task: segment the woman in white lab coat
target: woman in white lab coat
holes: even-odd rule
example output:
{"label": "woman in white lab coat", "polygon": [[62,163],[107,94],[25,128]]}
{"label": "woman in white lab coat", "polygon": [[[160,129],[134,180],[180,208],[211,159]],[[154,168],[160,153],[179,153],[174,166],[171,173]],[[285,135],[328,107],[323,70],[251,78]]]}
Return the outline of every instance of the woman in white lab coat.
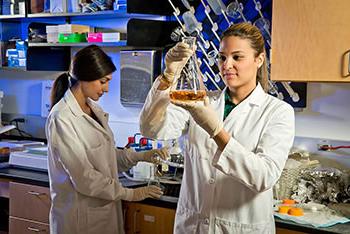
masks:
{"label": "woman in white lab coat", "polygon": [[231,26],[222,34],[218,58],[220,73],[226,87],[220,95],[211,95],[202,102],[169,101],[169,87],[177,77],[176,71],[180,71],[192,53],[186,44],[180,43],[168,51],[165,60],[166,68],[161,76],[155,82],[148,96],[140,117],[141,131],[144,136],[162,139],[177,138],[186,133],[188,139],[185,152],[185,166],[182,184],[177,208],[174,233],[254,233],[259,234],[276,232],[273,215],[273,193],[272,188],[281,174],[294,138],[294,115],[293,108],[288,104],[266,93],[267,78],[264,39],[256,27],[247,23],[239,23]]}
{"label": "woman in white lab coat", "polygon": [[77,233],[109,234],[124,233],[121,200],[138,201],[149,197],[158,198],[163,194],[158,186],[143,187],[134,189],[123,188],[118,179],[118,172],[126,171],[140,161],[154,162],[156,153],[163,158],[167,155],[165,150],[154,150],[143,153],[139,153],[116,149],[113,135],[108,123],[108,115],[95,103],[108,89],[108,83],[112,78],[112,74],[116,69],[111,59],[98,47],[94,45],[84,48],[76,53],[71,63],[69,72],[58,77],[54,84],[51,97],[52,107],[46,125],[46,131],[48,142],[48,168],[50,183],[50,190],[52,203],[50,213],[50,234],[58,233],[62,234]]}

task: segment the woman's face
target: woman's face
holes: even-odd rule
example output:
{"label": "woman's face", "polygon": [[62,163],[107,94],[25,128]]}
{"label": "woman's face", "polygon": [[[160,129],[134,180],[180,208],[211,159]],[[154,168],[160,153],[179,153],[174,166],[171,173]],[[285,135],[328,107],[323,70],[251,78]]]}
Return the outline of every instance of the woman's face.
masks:
{"label": "woman's face", "polygon": [[98,101],[101,96],[106,92],[108,92],[109,81],[112,79],[112,74],[110,74],[97,80],[91,81],[81,81],[82,89],[85,97],[88,98],[88,97],[95,101]]}
{"label": "woman's face", "polygon": [[243,88],[251,91],[255,88],[256,84],[256,77],[258,68],[263,64],[264,59],[264,55],[260,54],[259,56],[255,57],[255,51],[250,45],[250,39],[241,39],[240,37],[232,36],[228,36],[223,39],[220,44],[219,57],[219,67],[220,73],[226,85],[232,91],[236,91]]}

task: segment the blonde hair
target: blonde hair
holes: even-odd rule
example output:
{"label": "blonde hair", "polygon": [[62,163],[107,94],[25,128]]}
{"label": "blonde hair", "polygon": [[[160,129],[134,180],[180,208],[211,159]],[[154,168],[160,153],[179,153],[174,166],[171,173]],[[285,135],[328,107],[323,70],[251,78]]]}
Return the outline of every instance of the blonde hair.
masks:
{"label": "blonde hair", "polygon": [[233,24],[222,33],[221,37],[221,41],[225,38],[230,36],[234,36],[238,37],[242,39],[248,39],[250,42],[251,47],[256,51],[255,55],[256,57],[262,53],[264,53],[264,61],[261,67],[259,68],[258,68],[256,80],[261,84],[266,93],[268,89],[268,81],[267,60],[264,39],[259,29],[255,26],[249,23],[244,22],[244,23]]}

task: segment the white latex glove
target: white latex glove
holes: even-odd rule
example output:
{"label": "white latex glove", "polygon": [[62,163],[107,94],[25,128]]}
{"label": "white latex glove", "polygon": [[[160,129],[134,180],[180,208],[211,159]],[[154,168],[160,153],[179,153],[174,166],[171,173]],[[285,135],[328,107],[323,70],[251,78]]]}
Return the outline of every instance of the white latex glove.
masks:
{"label": "white latex glove", "polygon": [[199,125],[212,137],[216,136],[222,129],[223,127],[222,120],[221,122],[217,116],[217,113],[213,110],[209,103],[209,101],[208,97],[205,97],[204,102],[200,101],[189,101],[187,102],[175,100],[171,100],[171,104],[172,103],[185,109],[190,113],[192,117],[198,125]]}
{"label": "white latex glove", "polygon": [[167,83],[172,84],[180,77],[181,71],[186,64],[189,58],[191,57],[195,50],[194,49],[196,48],[190,48],[188,44],[181,42],[179,42],[173,47],[168,51],[165,57],[165,70],[164,70],[162,79],[166,79],[165,80]]}
{"label": "white latex glove", "polygon": [[160,187],[152,185],[143,187],[133,189],[133,193],[131,199],[128,201],[139,201],[143,200],[147,198],[152,198],[159,199],[163,194],[163,193]]}
{"label": "white latex glove", "polygon": [[160,159],[166,160],[170,156],[168,148],[165,147],[160,149],[155,149],[147,151],[139,152],[138,155],[138,161],[142,161],[158,164],[160,163]]}

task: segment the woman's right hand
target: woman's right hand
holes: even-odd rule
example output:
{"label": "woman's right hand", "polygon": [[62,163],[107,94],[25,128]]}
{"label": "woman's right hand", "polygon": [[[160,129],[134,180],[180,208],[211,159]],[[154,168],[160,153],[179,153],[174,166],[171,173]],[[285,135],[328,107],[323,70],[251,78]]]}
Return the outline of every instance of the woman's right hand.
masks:
{"label": "woman's right hand", "polygon": [[176,80],[177,80],[180,75],[181,71],[186,64],[188,60],[192,55],[194,52],[194,50],[190,48],[188,44],[181,42],[179,42],[173,47],[168,51],[165,57],[165,65],[166,67],[163,73],[163,79],[165,79],[167,83],[171,84]]}
{"label": "woman's right hand", "polygon": [[133,189],[133,194],[131,200],[132,201],[139,201],[143,200],[147,198],[152,198],[159,199],[163,194],[163,193],[160,187],[152,185],[143,187]]}

